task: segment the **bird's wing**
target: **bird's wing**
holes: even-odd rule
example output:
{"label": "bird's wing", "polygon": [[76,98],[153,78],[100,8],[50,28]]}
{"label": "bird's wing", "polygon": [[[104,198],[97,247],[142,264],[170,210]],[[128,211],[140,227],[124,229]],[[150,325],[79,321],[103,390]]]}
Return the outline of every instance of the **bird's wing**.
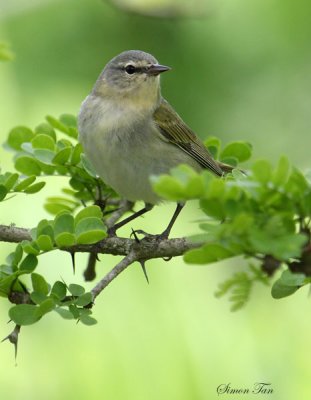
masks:
{"label": "bird's wing", "polygon": [[183,121],[180,117],[169,104],[168,102],[162,99],[160,104],[154,113],[154,122],[159,128],[164,140],[166,140],[178,146],[195,160],[204,168],[210,169],[212,171],[217,175],[222,176],[223,172],[218,163],[214,160],[209,152],[201,141],[196,135]]}

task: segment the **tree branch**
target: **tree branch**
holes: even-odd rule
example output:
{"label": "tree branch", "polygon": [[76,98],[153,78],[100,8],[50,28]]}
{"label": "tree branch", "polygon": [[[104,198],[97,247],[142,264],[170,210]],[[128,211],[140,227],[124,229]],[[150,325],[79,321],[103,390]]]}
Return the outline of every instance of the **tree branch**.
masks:
{"label": "tree branch", "polygon": [[[138,243],[133,239],[117,237],[108,237],[95,244],[87,245],[76,245],[66,248],[59,249],[71,253],[82,252],[107,254],[123,256],[127,256],[134,247],[136,251],[139,249],[139,259],[149,260],[153,258],[174,257],[182,255],[187,251],[201,246],[203,243],[194,243],[185,238],[165,239],[160,240],[151,236],[147,236]],[[5,242],[19,243],[23,240],[31,240],[30,230],[13,226],[0,225],[0,241]]]}
{"label": "tree branch", "polygon": [[[72,255],[77,252],[86,252],[93,256],[99,254],[108,254],[122,256],[124,257],[105,277],[100,280],[92,290],[93,299],[95,299],[108,285],[114,279],[131,264],[136,261],[143,263],[148,260],[155,258],[169,258],[183,255],[187,251],[201,246],[203,243],[194,243],[185,238],[165,239],[160,239],[154,236],[147,236],[138,242],[137,239],[120,238],[121,237],[108,237],[95,244],[89,245],[76,245],[66,248],[61,248],[60,250],[68,252]],[[13,226],[0,225],[0,241],[17,243],[23,240],[31,240],[30,230]]]}
{"label": "tree branch", "polygon": [[31,240],[30,230],[23,228],[15,227],[15,225],[5,226],[7,225],[0,225],[0,241],[7,242],[18,243],[24,240]]}

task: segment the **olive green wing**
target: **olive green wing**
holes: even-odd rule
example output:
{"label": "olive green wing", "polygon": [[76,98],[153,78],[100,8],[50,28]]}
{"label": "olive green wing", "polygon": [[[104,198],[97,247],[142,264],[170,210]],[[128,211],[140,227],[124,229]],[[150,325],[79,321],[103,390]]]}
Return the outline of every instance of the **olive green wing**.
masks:
{"label": "olive green wing", "polygon": [[222,176],[223,172],[219,165],[213,158],[199,138],[196,135],[183,121],[180,117],[169,104],[168,102],[163,99],[154,113],[154,121],[159,128],[164,140],[166,140],[176,145],[189,155],[195,160],[204,168],[210,169],[212,171],[217,175]]}

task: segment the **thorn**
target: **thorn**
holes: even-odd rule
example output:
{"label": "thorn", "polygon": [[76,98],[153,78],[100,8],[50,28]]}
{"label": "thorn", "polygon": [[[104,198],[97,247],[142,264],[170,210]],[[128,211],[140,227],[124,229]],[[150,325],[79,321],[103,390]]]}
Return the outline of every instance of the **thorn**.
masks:
{"label": "thorn", "polygon": [[70,253],[71,257],[72,264],[73,270],[74,275],[75,273],[75,253],[73,252]]}
{"label": "thorn", "polygon": [[[140,243],[140,241],[137,235],[137,232],[131,228],[132,232],[130,236],[131,237],[133,236],[135,240],[136,243]],[[143,268],[144,270],[144,267]]]}
{"label": "thorn", "polygon": [[16,363],[17,355],[18,338],[18,334],[19,336],[21,326],[20,325],[16,325],[14,329],[8,336],[4,338],[1,342],[4,342],[5,340],[9,340],[9,342],[13,344],[15,349],[15,361]]}
{"label": "thorn", "polygon": [[145,277],[148,284],[149,284],[149,280],[145,266],[145,262],[144,260],[140,260],[139,262],[141,266]]}

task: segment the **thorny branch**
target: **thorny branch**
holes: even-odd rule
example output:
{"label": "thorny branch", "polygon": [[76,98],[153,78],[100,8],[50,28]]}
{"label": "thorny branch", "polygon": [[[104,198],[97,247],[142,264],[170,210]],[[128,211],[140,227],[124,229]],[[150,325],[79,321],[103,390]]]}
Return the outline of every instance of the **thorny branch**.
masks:
{"label": "thorny branch", "polygon": [[[168,258],[180,256],[187,251],[201,246],[201,243],[194,243],[185,238],[165,239],[159,239],[152,236],[147,236],[138,243],[135,239],[131,239],[113,236],[115,237],[108,237],[97,243],[92,245],[76,245],[66,248],[59,249],[72,254],[81,252],[85,252],[96,255],[99,254],[107,254],[125,257],[105,276],[101,279],[91,291],[94,297],[97,297],[100,292],[107,287],[108,284],[130,265],[136,261],[143,262],[155,258]],[[9,242],[18,243],[24,240],[31,240],[30,230],[14,226],[0,225],[0,242]]]}

